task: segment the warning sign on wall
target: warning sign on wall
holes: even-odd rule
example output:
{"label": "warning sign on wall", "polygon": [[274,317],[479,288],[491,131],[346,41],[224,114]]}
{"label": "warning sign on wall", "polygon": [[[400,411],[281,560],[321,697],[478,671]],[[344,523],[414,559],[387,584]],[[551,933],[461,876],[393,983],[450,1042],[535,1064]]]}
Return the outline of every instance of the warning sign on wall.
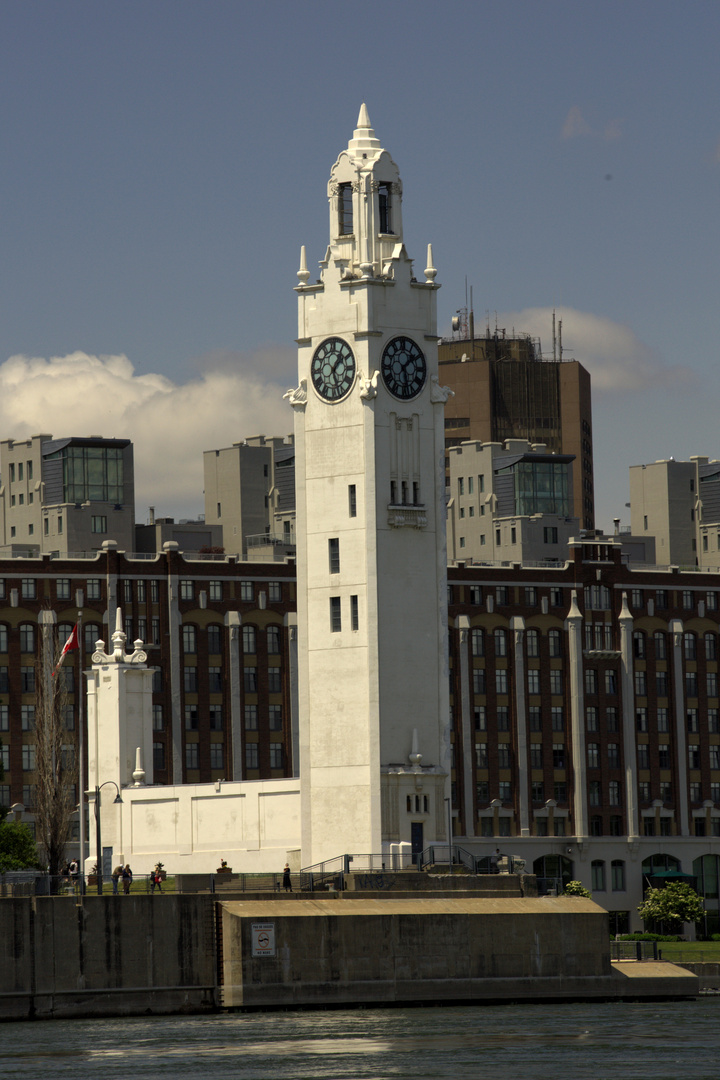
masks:
{"label": "warning sign on wall", "polygon": [[252,957],[275,957],[276,953],[275,946],[275,927],[274,922],[251,923],[252,951]]}

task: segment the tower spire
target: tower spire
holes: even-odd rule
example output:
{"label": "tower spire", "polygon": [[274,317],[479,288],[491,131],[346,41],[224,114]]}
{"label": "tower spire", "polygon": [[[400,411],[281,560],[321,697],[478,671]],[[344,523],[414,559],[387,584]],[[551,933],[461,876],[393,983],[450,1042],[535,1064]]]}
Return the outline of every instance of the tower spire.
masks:
{"label": "tower spire", "polygon": [[371,124],[367,108],[364,102],[360,109],[356,128],[348,145],[348,150],[360,157],[367,157],[369,151],[375,154],[382,150],[381,143],[377,138]]}

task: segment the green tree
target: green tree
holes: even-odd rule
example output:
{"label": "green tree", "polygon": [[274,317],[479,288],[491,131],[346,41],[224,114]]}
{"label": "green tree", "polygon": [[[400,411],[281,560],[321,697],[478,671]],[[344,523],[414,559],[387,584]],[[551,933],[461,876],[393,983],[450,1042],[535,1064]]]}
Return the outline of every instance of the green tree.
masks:
{"label": "green tree", "polygon": [[0,873],[28,869],[40,869],[37,853],[37,848],[35,840],[29,828],[21,823],[3,821],[0,825]]}
{"label": "green tree", "polygon": [[581,882],[577,880],[571,880],[564,885],[563,895],[576,896],[591,898],[591,893],[587,888],[583,886]]}
{"label": "green tree", "polygon": [[645,921],[665,924],[669,933],[681,933],[682,924],[700,921],[704,914],[703,898],[687,883],[671,883],[663,888],[651,888],[647,890],[644,902],[637,907],[641,918]]}

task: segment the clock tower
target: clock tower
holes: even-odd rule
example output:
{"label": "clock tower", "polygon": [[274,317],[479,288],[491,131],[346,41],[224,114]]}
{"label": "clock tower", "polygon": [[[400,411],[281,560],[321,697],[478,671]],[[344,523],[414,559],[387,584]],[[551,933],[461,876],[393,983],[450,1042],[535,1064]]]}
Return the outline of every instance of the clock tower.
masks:
{"label": "clock tower", "polygon": [[333,166],[329,180],[330,240],[317,281],[311,281],[303,247],[298,275],[298,387],[286,395],[295,411],[298,588],[298,669],[303,866],[344,854],[408,853],[445,838],[450,768],[444,458],[444,404],[449,392],[438,384],[435,272],[430,245],[423,280],[417,280],[402,240],[402,187],[397,167],[376,137],[364,104],[352,138]]}

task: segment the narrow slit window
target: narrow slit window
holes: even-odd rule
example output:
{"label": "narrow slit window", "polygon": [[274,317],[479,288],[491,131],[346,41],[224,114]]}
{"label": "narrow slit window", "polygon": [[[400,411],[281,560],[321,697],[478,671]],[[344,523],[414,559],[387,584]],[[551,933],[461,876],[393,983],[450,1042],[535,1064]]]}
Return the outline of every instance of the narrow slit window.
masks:
{"label": "narrow slit window", "polygon": [[348,182],[339,185],[338,201],[339,223],[339,235],[353,235],[353,229],[352,184]]}
{"label": "narrow slit window", "polygon": [[339,538],[332,538],[328,540],[329,568],[329,572],[332,574],[336,574],[340,572]]}

